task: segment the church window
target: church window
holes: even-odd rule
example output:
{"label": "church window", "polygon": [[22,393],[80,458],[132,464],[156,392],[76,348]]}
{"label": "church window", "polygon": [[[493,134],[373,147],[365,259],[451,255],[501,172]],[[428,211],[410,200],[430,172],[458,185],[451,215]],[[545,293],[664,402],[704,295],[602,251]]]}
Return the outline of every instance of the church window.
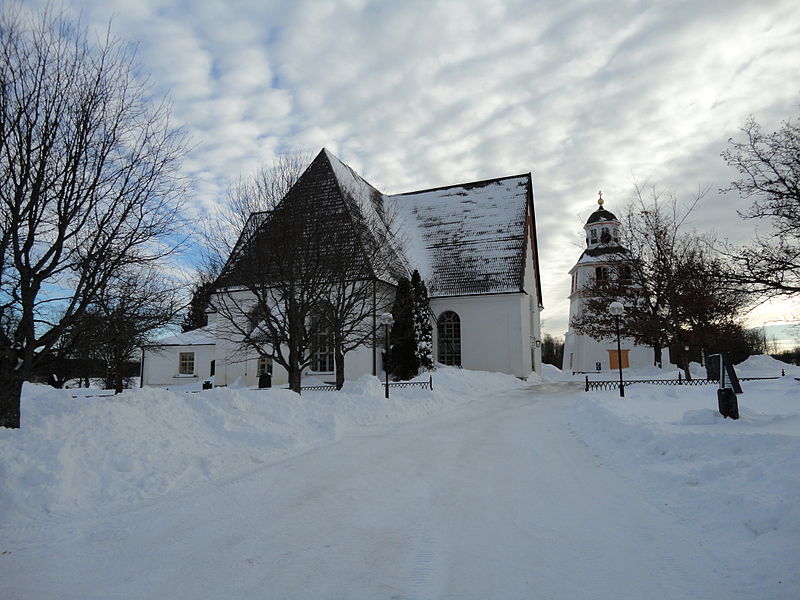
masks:
{"label": "church window", "polygon": [[611,238],[608,227],[602,227],[601,232],[600,241],[605,244],[608,244],[611,240]]}
{"label": "church window", "polygon": [[437,327],[438,347],[438,361],[446,365],[456,366],[461,365],[461,342],[460,319],[458,315],[452,311],[446,311],[439,316]]}
{"label": "church window", "polygon": [[620,283],[623,285],[630,285],[632,281],[632,274],[630,265],[622,265],[620,268]]}
{"label": "church window", "polygon": [[593,227],[590,231],[590,240],[592,244],[596,244],[598,242],[597,233],[597,229]]}
{"label": "church window", "polygon": [[602,284],[608,282],[608,268],[603,266],[599,266],[595,268],[595,279],[597,284]]}
{"label": "church window", "polygon": [[322,328],[314,336],[315,346],[312,365],[312,370],[318,372],[334,372],[334,355],[331,336],[329,328]]}

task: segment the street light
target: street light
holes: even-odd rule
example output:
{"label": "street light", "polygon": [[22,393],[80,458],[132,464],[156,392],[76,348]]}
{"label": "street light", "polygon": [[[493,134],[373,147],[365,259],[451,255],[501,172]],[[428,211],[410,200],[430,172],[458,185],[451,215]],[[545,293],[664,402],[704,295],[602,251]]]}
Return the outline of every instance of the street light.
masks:
{"label": "street light", "polygon": [[619,388],[620,392],[620,397],[624,397],[624,388],[622,368],[622,362],[621,347],[619,323],[620,317],[625,314],[625,310],[623,304],[617,301],[610,303],[608,309],[609,313],[614,317],[617,341],[618,352],[617,356],[618,362],[620,384]]}
{"label": "street light", "polygon": [[389,371],[388,373],[390,352],[389,337],[389,327],[393,324],[394,320],[391,313],[386,312],[380,315],[380,323],[384,325],[385,341],[385,356],[384,360],[385,380],[385,398],[389,399]]}

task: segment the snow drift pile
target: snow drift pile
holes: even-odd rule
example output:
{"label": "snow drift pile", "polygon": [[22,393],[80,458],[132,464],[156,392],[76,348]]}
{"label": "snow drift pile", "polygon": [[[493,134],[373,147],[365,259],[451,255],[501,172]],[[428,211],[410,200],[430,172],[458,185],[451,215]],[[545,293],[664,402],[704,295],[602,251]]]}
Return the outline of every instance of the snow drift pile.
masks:
{"label": "snow drift pile", "polygon": [[238,475],[283,455],[338,440],[348,429],[410,420],[441,411],[493,391],[522,386],[522,382],[506,375],[462,371],[444,366],[434,374],[434,391],[413,388],[393,389],[388,401],[378,379],[370,376],[348,384],[343,392],[305,392],[301,396],[284,389],[263,390],[219,388],[194,394],[149,388],[130,390],[118,396],[72,398],[69,390],[56,390],[47,386],[26,384],[22,399],[22,430],[0,430],[0,520],[12,520],[19,514],[122,508],[155,497],[184,490],[213,479]]}
{"label": "snow drift pile", "polygon": [[[800,377],[800,369],[764,356],[754,356],[735,368],[742,377],[772,376],[784,369],[787,375],[774,380],[743,382],[743,394],[738,397],[740,420],[724,419],[717,411],[716,387],[658,386],[637,383],[626,388],[624,399],[616,391],[587,393],[577,402],[573,422],[574,431],[607,464],[633,482],[652,503],[691,523],[704,533],[717,552],[734,564],[747,555],[751,582],[768,582],[782,589],[800,589],[800,570],[786,568],[788,556],[798,557],[800,534],[800,472],[797,468],[797,458],[800,454],[800,383],[793,377]],[[764,590],[753,589],[753,597],[763,597]]]}

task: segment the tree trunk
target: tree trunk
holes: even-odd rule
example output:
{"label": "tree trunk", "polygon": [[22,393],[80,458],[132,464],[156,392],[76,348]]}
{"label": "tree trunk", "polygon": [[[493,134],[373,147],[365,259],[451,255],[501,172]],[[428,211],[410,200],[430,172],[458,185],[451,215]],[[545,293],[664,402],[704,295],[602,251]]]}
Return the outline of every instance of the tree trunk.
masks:
{"label": "tree trunk", "polygon": [[289,389],[296,392],[296,393],[301,394],[301,371],[296,365],[292,365],[288,371]]}
{"label": "tree trunk", "polygon": [[0,366],[0,427],[11,428],[20,428],[20,403],[23,380],[14,370],[15,363],[8,360],[2,360]]}
{"label": "tree trunk", "polygon": [[662,369],[662,349],[660,345],[654,344],[653,348],[654,354],[654,366]]}
{"label": "tree trunk", "polygon": [[122,393],[124,385],[123,369],[122,365],[118,364],[115,369],[114,377],[115,385],[115,394],[119,394]]}
{"label": "tree trunk", "polygon": [[343,387],[345,378],[344,375],[344,369],[345,357],[341,350],[341,346],[337,345],[334,349],[335,370],[336,380],[335,379],[336,386],[336,390],[341,390]]}

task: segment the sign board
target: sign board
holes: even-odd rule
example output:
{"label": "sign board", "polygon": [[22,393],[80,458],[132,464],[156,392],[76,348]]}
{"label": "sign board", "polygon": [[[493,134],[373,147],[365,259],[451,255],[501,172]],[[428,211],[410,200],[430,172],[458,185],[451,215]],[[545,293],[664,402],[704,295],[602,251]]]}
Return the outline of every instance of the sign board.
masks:
{"label": "sign board", "polygon": [[718,380],[720,383],[719,388],[722,389],[730,387],[737,394],[743,393],[739,380],[733,365],[725,351],[719,354],[709,355],[706,362],[707,378],[713,380]]}

